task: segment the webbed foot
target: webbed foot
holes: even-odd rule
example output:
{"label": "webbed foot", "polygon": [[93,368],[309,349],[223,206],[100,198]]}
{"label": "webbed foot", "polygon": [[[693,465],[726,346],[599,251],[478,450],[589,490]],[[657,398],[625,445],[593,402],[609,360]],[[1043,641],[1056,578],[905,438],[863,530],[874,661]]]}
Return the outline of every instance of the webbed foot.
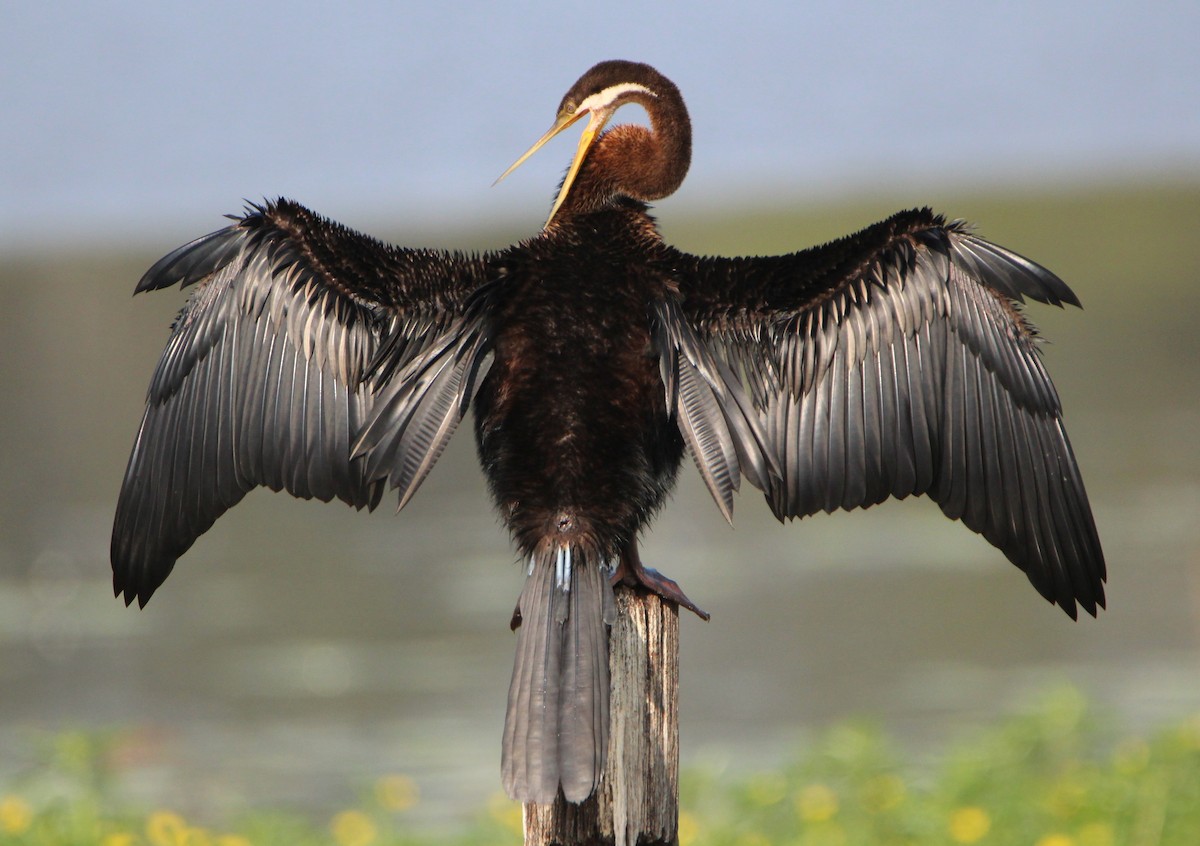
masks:
{"label": "webbed foot", "polygon": [[707,622],[711,615],[699,607],[686,596],[675,581],[642,563],[636,545],[636,541],[632,541],[622,548],[618,567],[611,580],[613,585],[621,583],[635,587],[639,586],[657,594],[663,598],[691,611]]}

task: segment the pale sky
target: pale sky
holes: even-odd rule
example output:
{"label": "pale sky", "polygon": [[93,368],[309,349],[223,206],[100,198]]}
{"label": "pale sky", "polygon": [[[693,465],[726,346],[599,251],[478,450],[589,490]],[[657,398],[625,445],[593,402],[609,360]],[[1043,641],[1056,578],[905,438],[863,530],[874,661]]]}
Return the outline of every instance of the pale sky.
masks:
{"label": "pale sky", "polygon": [[696,135],[692,173],[672,204],[699,209],[766,194],[787,199],[930,186],[1019,186],[1098,179],[1114,173],[1200,175],[1200,9],[1195,1],[1135,5],[1126,2],[900,3],[565,3],[459,4],[215,2],[184,5],[134,0],[121,3],[8,3],[0,35],[0,248],[78,240],[144,248],[208,231],[248,199],[286,195],[350,224],[454,228],[493,219],[540,225],[575,139],[558,139],[502,185],[490,187],[496,176],[549,126],[560,95],[591,63],[613,57],[650,62],[678,83],[690,107]]}

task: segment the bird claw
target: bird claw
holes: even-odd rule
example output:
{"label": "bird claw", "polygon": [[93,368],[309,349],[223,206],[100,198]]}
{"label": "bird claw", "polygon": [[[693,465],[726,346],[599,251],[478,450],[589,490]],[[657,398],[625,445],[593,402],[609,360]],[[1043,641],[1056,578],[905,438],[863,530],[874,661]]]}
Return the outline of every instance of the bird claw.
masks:
{"label": "bird claw", "polygon": [[712,616],[689,599],[676,582],[653,568],[647,567],[642,564],[635,548],[632,545],[622,552],[619,565],[612,578],[612,585],[624,584],[645,589],[656,594],[665,599],[691,611],[706,622]]}
{"label": "bird claw", "polygon": [[[617,568],[611,578],[611,585],[623,584],[649,591],[694,613],[704,621],[709,621],[712,616],[689,599],[679,586],[677,582],[654,569],[643,565],[636,549],[632,545],[621,552]],[[515,632],[523,622],[519,601],[513,611],[510,623],[510,629]]]}

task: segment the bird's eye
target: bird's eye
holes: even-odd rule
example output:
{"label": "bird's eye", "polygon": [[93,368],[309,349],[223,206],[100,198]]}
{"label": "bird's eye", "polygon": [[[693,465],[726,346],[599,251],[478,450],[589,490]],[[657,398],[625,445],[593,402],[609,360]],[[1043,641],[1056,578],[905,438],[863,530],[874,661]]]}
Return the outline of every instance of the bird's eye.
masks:
{"label": "bird's eye", "polygon": [[571,115],[575,113],[578,107],[576,103],[572,101],[568,101],[563,104],[561,112],[566,115]]}

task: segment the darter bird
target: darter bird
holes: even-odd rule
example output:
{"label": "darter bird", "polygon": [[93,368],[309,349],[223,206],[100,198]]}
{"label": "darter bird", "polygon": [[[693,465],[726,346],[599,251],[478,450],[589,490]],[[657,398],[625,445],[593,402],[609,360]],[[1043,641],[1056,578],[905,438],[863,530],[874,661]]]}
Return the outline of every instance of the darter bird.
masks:
{"label": "darter bird", "polygon": [[[391,487],[404,507],[472,407],[478,454],[497,507],[529,572],[512,621],[518,635],[503,743],[503,781],[510,796],[524,801],[583,800],[596,789],[604,765],[608,728],[608,626],[614,621],[613,583],[640,585],[705,616],[674,582],[641,563],[637,538],[669,495],[687,450],[726,520],[742,479],[759,489],[779,520],[924,494],[1004,553],[1046,598],[1072,616],[1104,606],[1105,562],[1056,393],[1039,355],[1035,331],[1020,309],[1025,299],[1079,305],[1071,290],[1054,273],[927,210],[905,211],[825,246],[774,257],[699,257],[676,250],[662,240],[646,205],[676,191],[689,168],[692,129],[675,84],[646,64],[606,60],[587,71],[562,98],[553,126],[513,167],[554,136],[586,118],[579,145],[543,230],[517,245],[482,255],[389,246],[340,226],[287,199],[252,207],[229,226],[176,249],[149,269],[136,291],[194,286],[155,372],[119,498],[111,547],[115,591],[143,605],[201,533],[257,485],[372,510]],[[630,102],[645,108],[651,126],[607,125],[614,112]]]}

